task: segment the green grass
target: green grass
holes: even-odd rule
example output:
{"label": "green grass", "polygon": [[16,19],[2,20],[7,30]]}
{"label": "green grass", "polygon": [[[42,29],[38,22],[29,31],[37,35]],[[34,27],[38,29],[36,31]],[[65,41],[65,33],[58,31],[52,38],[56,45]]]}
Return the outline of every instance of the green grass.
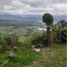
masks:
{"label": "green grass", "polygon": [[33,51],[32,50],[28,45],[21,43],[20,43],[16,46],[18,46],[18,49],[16,59],[12,62],[10,62],[8,58],[8,54],[4,52],[0,52],[0,57],[3,63],[3,65],[2,63],[0,67],[24,67],[25,65],[32,64],[33,61],[39,58],[39,54]]}
{"label": "green grass", "polygon": [[[67,49],[66,51],[67,46],[64,44],[54,44],[50,46],[47,48],[46,47],[40,52],[42,53],[37,53],[33,51],[29,45],[24,43],[23,41],[23,43],[21,42],[17,44],[18,49],[17,53],[16,58],[13,62],[10,62],[8,58],[8,55],[5,50],[4,52],[0,51],[0,61],[2,61],[2,65],[0,62],[0,67],[66,67],[67,59],[67,54],[66,56]],[[23,40],[24,41],[26,38]]]}

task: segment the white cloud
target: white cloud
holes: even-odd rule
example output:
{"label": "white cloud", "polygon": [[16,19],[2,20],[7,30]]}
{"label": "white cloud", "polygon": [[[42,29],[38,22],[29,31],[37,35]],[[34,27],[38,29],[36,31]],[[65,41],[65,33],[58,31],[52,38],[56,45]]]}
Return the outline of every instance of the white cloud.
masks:
{"label": "white cloud", "polygon": [[67,15],[67,0],[0,0],[0,11],[5,12],[13,13],[22,14],[26,13],[27,15],[27,13],[34,14],[42,14],[48,12],[54,15]]}
{"label": "white cloud", "polygon": [[13,0],[12,3],[13,6],[17,8],[16,9],[22,8],[20,9],[26,8],[30,8],[31,7],[30,4],[26,4],[22,2],[19,0]]}
{"label": "white cloud", "polygon": [[4,5],[3,8],[5,10],[9,10],[13,8],[13,6]]}
{"label": "white cloud", "polygon": [[19,0],[13,0],[12,3],[12,5],[20,7],[23,6],[21,7],[25,7],[25,4],[23,3]]}

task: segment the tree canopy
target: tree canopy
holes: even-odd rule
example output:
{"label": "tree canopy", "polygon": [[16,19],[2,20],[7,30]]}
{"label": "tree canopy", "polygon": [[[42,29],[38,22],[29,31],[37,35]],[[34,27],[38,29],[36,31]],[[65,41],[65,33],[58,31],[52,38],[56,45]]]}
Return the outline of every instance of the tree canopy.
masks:
{"label": "tree canopy", "polygon": [[52,24],[53,22],[53,16],[51,14],[47,13],[45,13],[42,18],[42,21],[46,23],[48,25]]}

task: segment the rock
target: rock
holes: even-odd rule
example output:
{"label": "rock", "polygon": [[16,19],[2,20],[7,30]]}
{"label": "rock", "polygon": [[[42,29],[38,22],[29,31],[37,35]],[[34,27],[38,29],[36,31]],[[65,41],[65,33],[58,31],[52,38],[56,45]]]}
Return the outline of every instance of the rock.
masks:
{"label": "rock", "polygon": [[14,60],[16,56],[16,53],[14,51],[10,51],[9,56],[8,56],[10,60]]}
{"label": "rock", "polygon": [[15,46],[13,49],[14,52],[17,52],[18,48]]}
{"label": "rock", "polygon": [[35,48],[35,45],[32,45],[32,48]]}
{"label": "rock", "polygon": [[33,50],[37,52],[41,52],[41,49],[39,48],[34,48]]}

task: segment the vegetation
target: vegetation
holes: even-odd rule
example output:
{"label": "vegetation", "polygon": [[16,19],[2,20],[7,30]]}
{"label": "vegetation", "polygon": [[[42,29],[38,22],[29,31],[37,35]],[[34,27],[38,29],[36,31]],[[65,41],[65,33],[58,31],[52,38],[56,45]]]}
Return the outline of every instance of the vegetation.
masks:
{"label": "vegetation", "polygon": [[38,60],[33,62],[34,63],[30,65],[26,65],[26,67],[66,67],[67,61],[67,53],[66,55],[67,49],[66,51],[67,46],[64,45],[66,44],[51,44],[53,45],[49,45],[51,46],[47,48],[46,47],[42,50],[41,54]]}
{"label": "vegetation", "polygon": [[63,28],[67,25],[67,22],[64,20],[60,20],[58,24],[60,26]]}
{"label": "vegetation", "polygon": [[[53,16],[51,14],[45,13],[47,14],[44,14],[42,18],[43,22],[45,22],[47,26],[47,30],[45,31],[40,31],[38,30],[32,31],[25,29],[19,28],[21,29],[7,29],[3,28],[3,30],[1,27],[0,32],[0,67],[66,67],[67,59],[67,54],[66,56],[67,49],[66,51],[67,45],[66,46],[67,39],[66,41],[67,32],[67,28],[66,23],[67,25],[66,21],[60,21],[60,23],[54,24],[53,23]],[[41,49],[41,51],[39,52],[34,51],[32,47],[33,46],[35,46],[34,49]]]}
{"label": "vegetation", "polygon": [[31,34],[31,39],[30,37],[31,41],[30,41],[33,46],[34,44],[36,48],[42,48],[43,46],[43,35],[46,35],[42,33],[44,32],[40,31],[36,31]]}
{"label": "vegetation", "polygon": [[15,59],[14,59],[10,61],[10,59],[8,59],[9,52],[5,53],[7,52],[1,52],[0,50],[0,58],[1,64],[0,62],[0,67],[24,67],[24,66],[32,63],[32,61],[38,59],[39,55],[39,54],[31,50],[27,45],[22,43],[18,43],[17,48],[18,46],[18,51],[17,51]]}
{"label": "vegetation", "polygon": [[46,37],[47,41],[47,47],[50,43],[51,45],[51,41],[50,32],[50,26],[53,22],[53,16],[51,14],[47,13],[45,13],[42,18],[43,22],[45,22],[47,26],[47,36],[46,34],[47,38]]}

